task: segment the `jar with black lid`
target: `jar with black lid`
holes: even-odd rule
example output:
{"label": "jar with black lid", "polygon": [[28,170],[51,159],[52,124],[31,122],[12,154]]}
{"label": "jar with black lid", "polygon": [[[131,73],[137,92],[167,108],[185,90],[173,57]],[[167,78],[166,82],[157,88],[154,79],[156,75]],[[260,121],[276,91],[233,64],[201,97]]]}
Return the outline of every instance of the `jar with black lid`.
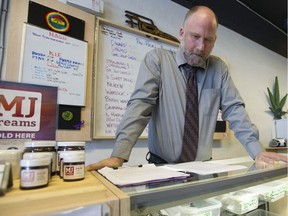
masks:
{"label": "jar with black lid", "polygon": [[56,166],[57,156],[56,145],[56,141],[50,141],[46,140],[48,141],[28,141],[23,145],[25,145],[24,154],[27,153],[43,153],[48,152],[53,154],[52,164],[51,169],[51,174],[54,175],[56,174]]}
{"label": "jar with black lid", "polygon": [[57,142],[57,159],[56,157],[57,164],[56,171],[57,169],[57,174],[60,175],[60,153],[72,151],[83,151],[85,154],[85,142],[75,141],[68,141],[66,142]]}

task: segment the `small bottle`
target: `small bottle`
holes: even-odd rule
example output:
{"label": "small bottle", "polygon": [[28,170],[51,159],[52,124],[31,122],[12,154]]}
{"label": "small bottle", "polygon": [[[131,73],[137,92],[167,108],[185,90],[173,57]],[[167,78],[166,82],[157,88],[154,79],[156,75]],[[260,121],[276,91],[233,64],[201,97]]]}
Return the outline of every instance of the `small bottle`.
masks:
{"label": "small bottle", "polygon": [[56,174],[56,161],[57,157],[56,150],[56,141],[27,141],[29,142],[25,142],[24,146],[25,144],[24,154],[27,153],[44,153],[48,152],[53,154],[52,164],[51,167],[52,169],[51,174],[54,175]]}
{"label": "small bottle", "polygon": [[21,169],[20,172],[20,189],[33,189],[45,187],[48,185],[49,179],[49,169],[50,159],[48,158],[44,158],[42,159],[22,159],[20,162]]}
{"label": "small bottle", "polygon": [[64,157],[63,162],[63,179],[64,181],[68,181],[83,180],[85,176],[85,159],[83,155],[74,155],[72,156]]}
{"label": "small bottle", "polygon": [[81,151],[85,152],[85,142],[76,142],[78,141],[72,142],[73,141],[69,142],[68,141],[66,142],[57,142],[57,155],[56,159],[57,163],[56,168],[57,174],[60,175],[60,153],[64,152],[75,151]]}

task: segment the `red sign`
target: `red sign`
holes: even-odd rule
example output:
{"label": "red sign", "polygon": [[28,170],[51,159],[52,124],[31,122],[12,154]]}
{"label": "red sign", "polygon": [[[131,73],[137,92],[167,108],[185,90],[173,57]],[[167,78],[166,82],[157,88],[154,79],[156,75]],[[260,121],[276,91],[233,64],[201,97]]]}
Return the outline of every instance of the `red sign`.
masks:
{"label": "red sign", "polygon": [[57,117],[57,87],[45,86],[12,82],[0,81],[0,139],[20,139],[43,140],[55,140],[56,129],[57,125],[56,121]]}

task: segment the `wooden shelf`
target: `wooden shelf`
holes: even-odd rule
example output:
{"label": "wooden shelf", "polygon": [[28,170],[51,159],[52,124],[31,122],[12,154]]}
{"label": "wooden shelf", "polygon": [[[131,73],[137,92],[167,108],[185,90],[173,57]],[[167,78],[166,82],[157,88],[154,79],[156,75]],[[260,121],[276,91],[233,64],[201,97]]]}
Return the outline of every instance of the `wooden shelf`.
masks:
{"label": "wooden shelf", "polygon": [[63,181],[59,176],[53,176],[47,187],[38,189],[24,190],[19,189],[20,180],[14,180],[12,188],[8,189],[4,197],[0,197],[0,209],[1,215],[12,215],[14,216],[26,214],[24,215],[44,215],[66,210],[77,209],[75,208],[92,205],[106,204],[110,207],[111,215],[118,216],[120,212],[119,198],[90,172],[86,172],[84,180],[68,182]]}

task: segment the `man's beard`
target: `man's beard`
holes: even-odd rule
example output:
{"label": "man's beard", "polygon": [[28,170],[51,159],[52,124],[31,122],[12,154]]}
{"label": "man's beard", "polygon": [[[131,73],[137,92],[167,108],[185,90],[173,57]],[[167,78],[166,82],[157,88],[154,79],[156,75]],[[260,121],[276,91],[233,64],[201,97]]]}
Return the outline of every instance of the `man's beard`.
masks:
{"label": "man's beard", "polygon": [[189,65],[197,67],[203,67],[205,65],[206,57],[203,52],[197,52],[189,51],[185,50],[185,46],[183,42],[180,45],[182,51],[185,59]]}
{"label": "man's beard", "polygon": [[206,60],[203,54],[204,53],[190,52],[185,50],[184,53],[184,57],[189,65],[199,67],[199,66],[203,66],[205,64],[205,60]]}

